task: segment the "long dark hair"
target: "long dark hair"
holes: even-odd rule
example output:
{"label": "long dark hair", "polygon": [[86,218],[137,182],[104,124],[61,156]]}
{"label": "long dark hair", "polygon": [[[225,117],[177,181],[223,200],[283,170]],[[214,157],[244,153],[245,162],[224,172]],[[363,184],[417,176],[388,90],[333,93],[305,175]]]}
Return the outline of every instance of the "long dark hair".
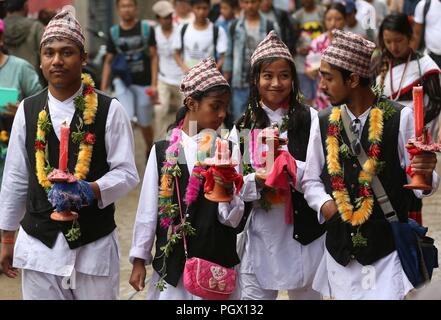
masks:
{"label": "long dark hair", "polygon": [[[239,129],[243,127],[248,129],[255,128],[261,129],[271,125],[268,117],[266,113],[260,105],[260,96],[258,90],[258,85],[262,68],[281,58],[267,58],[269,59],[264,59],[258,62],[252,67],[250,75],[250,92],[248,106],[245,112],[236,123],[236,127]],[[292,62],[287,60],[290,66],[292,77],[292,91],[289,100],[288,116],[289,118],[288,129],[301,130],[303,126],[304,118],[302,105],[299,99],[299,83],[295,66]]]}
{"label": "long dark hair", "polygon": [[[204,91],[196,91],[188,97],[199,102],[205,97],[210,95],[219,96],[226,94],[231,94],[231,90],[229,86],[225,85],[218,85],[208,89]],[[168,127],[167,131],[171,130],[178,126],[184,119],[189,109],[187,105],[187,97],[184,101],[184,105],[177,111],[176,116],[175,122]]]}

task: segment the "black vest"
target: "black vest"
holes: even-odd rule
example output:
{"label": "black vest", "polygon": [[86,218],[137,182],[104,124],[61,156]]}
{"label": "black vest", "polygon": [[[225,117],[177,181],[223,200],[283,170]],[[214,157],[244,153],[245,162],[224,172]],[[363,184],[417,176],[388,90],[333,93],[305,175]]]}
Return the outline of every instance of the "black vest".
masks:
{"label": "black vest", "polygon": [[[60,231],[66,234],[72,225],[72,222],[62,222],[51,220],[50,215],[54,210],[53,206],[48,201],[46,192],[38,182],[35,170],[36,166],[34,143],[35,143],[38,114],[46,105],[48,93],[46,89],[40,93],[25,100],[24,105],[26,128],[26,147],[28,158],[29,181],[26,212],[21,224],[24,230],[30,235],[38,239],[50,248],[52,248]],[[68,242],[70,248],[74,249],[97,240],[111,233],[115,228],[114,213],[115,209],[113,204],[103,209],[99,209],[96,199],[92,205],[79,210],[79,222],[82,236],[74,242]],[[90,169],[86,181],[93,182],[105,175],[109,170],[105,145],[105,131],[108,112],[112,98],[105,95],[98,91],[98,109],[95,124],[88,130],[96,135],[96,142],[94,146]],[[59,156],[59,141],[53,129],[47,137],[48,151],[48,159],[51,166],[57,169]],[[69,149],[68,168],[70,172],[74,173],[79,147],[69,139]],[[76,110],[70,128],[70,132],[76,132],[79,118]]]}
{"label": "black vest", "polygon": [[[293,238],[303,245],[306,245],[312,242],[321,236],[325,231],[325,226],[318,223],[317,212],[310,208],[302,193],[292,189],[292,195],[294,222]],[[303,125],[302,130],[288,129],[288,149],[291,155],[297,160],[305,162],[310,133],[311,121],[310,107],[302,105],[302,113]],[[243,226],[251,211],[252,207],[252,202],[248,203],[245,203],[245,209],[244,218],[241,224]]]}
{"label": "black vest", "polygon": [[[326,224],[327,235],[326,240],[326,246],[328,251],[339,264],[346,266],[352,259],[356,259],[360,264],[365,265],[371,264],[391,253],[395,248],[393,236],[389,223],[386,218],[374,195],[374,207],[371,216],[360,228],[361,234],[367,238],[367,247],[354,248],[352,242],[352,235],[357,234],[357,227],[353,227],[348,223],[344,223],[339,214],[334,215]],[[384,128],[381,149],[380,161],[385,163],[384,169],[378,174],[379,178],[400,221],[407,222],[408,206],[412,191],[402,188],[407,183],[405,170],[400,165],[398,150],[398,138],[402,106],[391,102],[396,112],[388,119],[384,121]],[[358,195],[358,176],[361,168],[355,156],[348,159],[341,159],[344,173],[344,181],[353,205]],[[325,159],[327,155],[325,140],[326,142],[329,118],[332,108],[328,108],[319,112],[319,119],[322,143]],[[327,193],[332,195],[330,179],[325,161],[321,176]],[[362,131],[361,142],[366,153],[370,146],[368,139],[369,117]],[[342,136],[345,143],[349,145],[348,139],[343,129]]]}
{"label": "black vest", "polygon": [[[233,267],[240,262],[236,252],[236,230],[220,223],[218,219],[218,203],[212,202],[205,199],[202,184],[198,198],[188,209],[188,220],[196,231],[196,235],[186,237],[188,253],[188,257],[199,257],[229,268]],[[164,259],[164,255],[161,249],[167,242],[167,229],[161,228],[159,218],[156,229],[156,252],[152,265],[155,271],[162,276],[166,273],[165,280],[166,282],[176,287],[183,272],[185,262],[185,258],[183,242],[181,241],[175,245],[172,252],[165,260],[166,268],[163,268]],[[181,177],[178,179],[183,215],[186,211],[186,206],[183,200],[190,176],[186,164],[179,164],[181,171]],[[158,170],[158,176],[161,177],[161,170],[165,157],[165,151],[170,142],[162,140],[155,144]],[[177,191],[175,187],[173,198],[173,203],[178,203]],[[180,216],[178,215],[173,222],[175,226],[180,223]]]}

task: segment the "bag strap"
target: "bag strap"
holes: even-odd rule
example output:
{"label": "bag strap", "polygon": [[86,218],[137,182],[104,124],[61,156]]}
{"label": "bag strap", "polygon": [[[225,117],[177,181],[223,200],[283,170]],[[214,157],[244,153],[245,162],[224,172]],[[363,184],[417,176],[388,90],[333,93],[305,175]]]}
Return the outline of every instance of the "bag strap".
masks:
{"label": "bag strap", "polygon": [[[178,178],[179,177],[175,176],[175,186],[177,190],[178,202],[179,209],[181,221],[181,225],[185,221],[183,216],[181,202],[180,190],[179,185]],[[188,258],[187,244],[185,234],[184,229],[182,230],[184,249],[185,257]]]}
{"label": "bag strap", "polygon": [[[395,211],[392,206],[388,197],[378,177],[375,175],[372,179],[371,187],[384,214],[386,219],[390,222],[399,221]],[[341,106],[341,117],[347,137],[348,137],[351,145],[353,141],[358,140],[354,133],[350,129],[350,124],[351,120],[347,110],[347,106]],[[369,159],[363,147],[361,145],[361,153],[356,157],[361,167]]]}
{"label": "bag strap", "polygon": [[423,10],[423,24],[421,33],[421,37],[419,45],[419,48],[420,50],[424,48],[425,44],[425,37],[426,21],[426,17],[428,12],[430,8],[431,0],[426,0]]}
{"label": "bag strap", "polygon": [[181,56],[183,60],[185,58],[183,58],[184,56],[184,47],[185,49],[184,42],[184,36],[186,31],[188,27],[188,24],[184,24],[182,27],[181,32]]}
{"label": "bag strap", "polygon": [[114,44],[115,44],[115,48],[117,52],[118,53],[122,53],[121,49],[119,47],[120,28],[119,25],[113,25],[110,30],[111,37]]}
{"label": "bag strap", "polygon": [[147,20],[142,20],[141,23],[141,31],[143,46],[146,48],[148,48],[148,44],[150,33],[150,26]]}
{"label": "bag strap", "polygon": [[216,62],[218,61],[217,56],[217,43],[219,31],[219,27],[213,24],[213,41],[214,57]]}

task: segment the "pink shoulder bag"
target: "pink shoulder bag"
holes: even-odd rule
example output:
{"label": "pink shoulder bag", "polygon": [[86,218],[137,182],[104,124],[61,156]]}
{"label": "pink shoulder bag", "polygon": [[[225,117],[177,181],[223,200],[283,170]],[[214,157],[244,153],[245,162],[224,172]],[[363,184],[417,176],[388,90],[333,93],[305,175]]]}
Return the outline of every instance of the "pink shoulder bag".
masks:
{"label": "pink shoulder bag", "polygon": [[[237,275],[234,269],[224,267],[215,263],[196,257],[188,258],[187,249],[187,244],[185,234],[183,232],[183,241],[186,260],[183,274],[184,278],[184,287],[192,294],[208,300],[227,300],[233,292],[235,288]],[[182,212],[179,186],[177,177],[175,177],[181,221],[183,224],[184,220]]]}

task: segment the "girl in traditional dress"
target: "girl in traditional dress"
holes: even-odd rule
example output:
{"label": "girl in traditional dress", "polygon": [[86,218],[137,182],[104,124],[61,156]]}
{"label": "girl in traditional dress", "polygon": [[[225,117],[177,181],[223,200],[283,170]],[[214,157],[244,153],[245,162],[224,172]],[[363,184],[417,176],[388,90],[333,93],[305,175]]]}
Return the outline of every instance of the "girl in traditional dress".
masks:
{"label": "girl in traditional dress", "polygon": [[[147,294],[147,299],[181,299],[185,300],[198,299],[187,291],[183,284],[183,271],[186,258],[182,238],[184,231],[186,239],[189,257],[199,257],[227,268],[233,267],[240,262],[236,252],[236,227],[242,218],[243,210],[243,202],[235,195],[230,203],[221,203],[211,202],[204,198],[202,187],[201,167],[197,162],[206,151],[210,149],[214,141],[213,136],[203,134],[204,129],[216,130],[220,127],[225,117],[230,97],[230,87],[216,67],[216,63],[211,57],[202,61],[190,70],[182,81],[181,90],[185,97],[184,106],[179,112],[170,137],[167,141],[159,141],[153,147],[148,161],[135,223],[130,258],[133,266],[130,284],[138,291],[143,289],[146,275],[145,265],[152,264],[154,270]],[[185,215],[185,221],[181,221],[178,199],[182,197],[180,204]],[[151,252],[156,237],[155,257]],[[228,189],[232,192],[232,185],[223,185]]]}

